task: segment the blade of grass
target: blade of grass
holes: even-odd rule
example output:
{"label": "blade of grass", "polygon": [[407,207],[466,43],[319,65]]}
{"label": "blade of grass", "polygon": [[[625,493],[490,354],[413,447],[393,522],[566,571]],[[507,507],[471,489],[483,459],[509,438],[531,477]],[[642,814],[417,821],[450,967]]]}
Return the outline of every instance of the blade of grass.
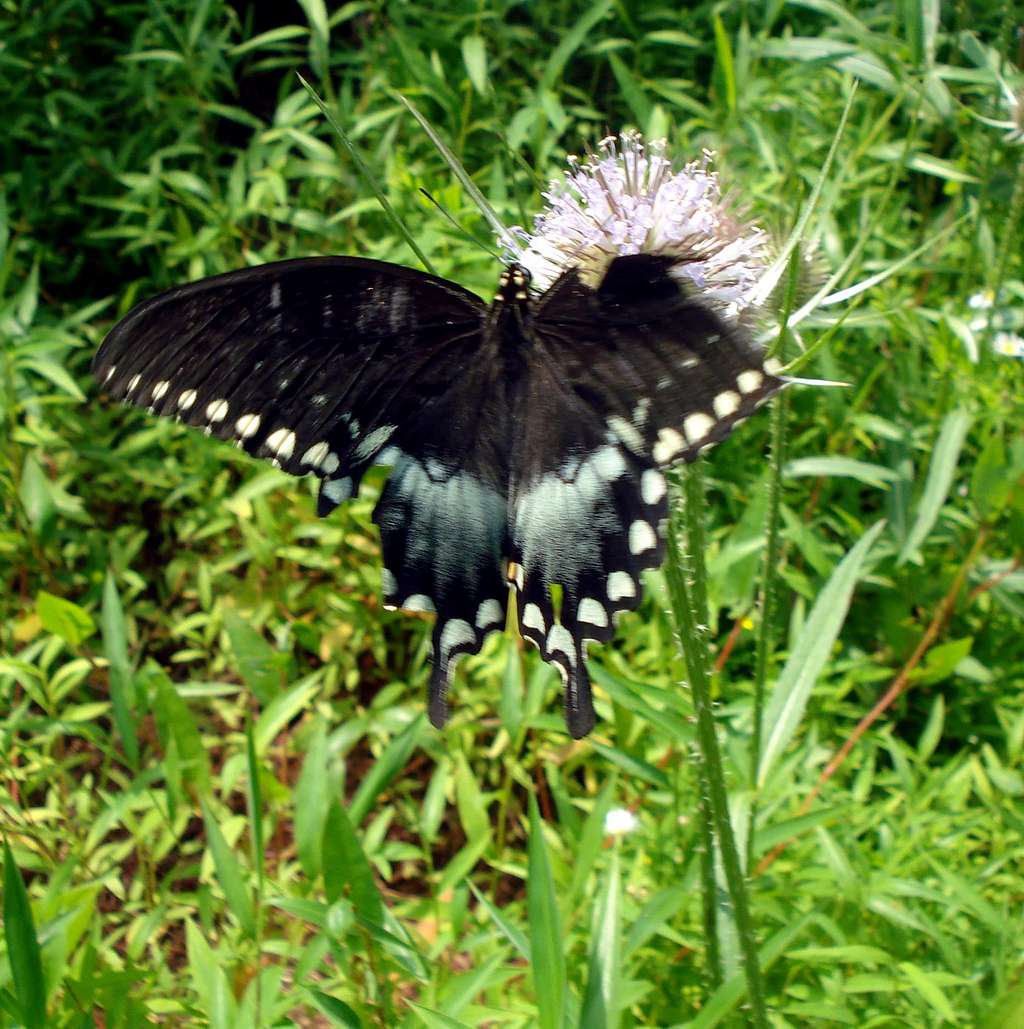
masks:
{"label": "blade of grass", "polygon": [[793,252],[802,239],[808,223],[822,192],[841,140],[857,90],[856,80],[851,89],[838,125],[825,159],[809,198],[802,211],[793,230],[775,260],[764,273],[751,297],[751,304],[756,305],[764,303],[773,290],[787,267]]}
{"label": "blade of grass", "polygon": [[527,903],[532,957],[531,968],[538,1009],[538,1023],[541,1029],[563,1029],[566,982],[565,954],[557,896],[535,796],[531,793],[529,810],[530,833],[528,847]]}
{"label": "blade of grass", "polygon": [[420,249],[402,220],[389,202],[379,184],[379,176],[374,176],[351,141],[315,90],[303,77],[300,73],[296,72],[300,82],[314,101],[335,132],[352,161],[364,183],[370,190],[402,238],[410,248],[429,274],[435,274],[434,268]]}
{"label": "blade of grass", "polygon": [[619,1023],[618,999],[621,985],[620,955],[621,951],[620,922],[621,889],[618,851],[614,850],[605,879],[604,889],[594,911],[588,978],[579,1025],[581,1029],[616,1029]]}
{"label": "blade of grass", "polygon": [[419,716],[407,725],[405,729],[391,741],[373,765],[369,773],[362,781],[349,806],[349,816],[355,825],[360,824],[379,795],[399,772],[404,768],[417,744],[426,723],[423,716]]}
{"label": "blade of grass", "polygon": [[207,840],[213,861],[215,873],[223,891],[229,908],[235,916],[246,935],[254,939],[256,932],[256,923],[251,894],[245,882],[240,864],[227,842],[215,817],[204,799],[201,806],[205,825]]}
{"label": "blade of grass", "polygon": [[108,662],[111,703],[115,722],[129,761],[133,768],[138,768],[139,750],[136,725],[133,714],[133,692],[132,673],[128,655],[124,613],[112,571],[108,570],[104,583],[100,623],[104,649]]}
{"label": "blade of grass", "polygon": [[5,840],[4,854],[3,920],[8,959],[14,984],[14,990],[26,1029],[46,1029],[46,992],[39,945],[27,891],[9,846]]}
{"label": "blade of grass", "polygon": [[430,123],[406,97],[399,93],[399,98],[421,126],[467,193],[476,205],[498,238],[512,246],[516,245],[506,227],[473,181],[464,167],[445,143]]}

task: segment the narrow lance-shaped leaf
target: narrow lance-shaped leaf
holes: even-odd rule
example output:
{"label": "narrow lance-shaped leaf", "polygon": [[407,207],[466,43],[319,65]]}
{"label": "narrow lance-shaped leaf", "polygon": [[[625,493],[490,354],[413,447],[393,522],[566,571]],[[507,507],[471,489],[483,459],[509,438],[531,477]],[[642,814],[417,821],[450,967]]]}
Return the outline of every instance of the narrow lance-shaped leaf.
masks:
{"label": "narrow lance-shaped leaf", "polygon": [[943,421],[932,456],[924,491],[918,505],[915,521],[899,554],[898,563],[903,564],[921,545],[936,522],[942,507],[949,493],[962,447],[970,424],[970,415],[961,408],[949,413]]}
{"label": "narrow lance-shaped leaf", "polygon": [[562,1029],[563,1024],[566,983],[565,954],[556,891],[535,797],[531,795],[529,812],[530,826],[528,862],[527,900],[532,960],[532,976],[535,987],[538,1011],[538,1023],[542,1029]]}
{"label": "narrow lance-shaped leaf", "polygon": [[104,585],[101,612],[101,628],[104,650],[108,661],[110,693],[114,719],[126,753],[132,765],[137,767],[139,758],[139,749],[133,709],[134,703],[132,673],[128,653],[124,614],[113,573],[108,570]]}
{"label": "narrow lance-shaped leaf", "polygon": [[213,861],[215,873],[227,900],[228,906],[248,936],[255,936],[255,918],[251,894],[244,880],[242,869],[235,855],[228,844],[215,817],[204,800],[202,808],[206,831],[206,836]]}
{"label": "narrow lance-shaped leaf", "polygon": [[619,1023],[618,1001],[620,988],[620,959],[622,943],[620,939],[620,915],[621,893],[618,851],[614,851],[605,881],[604,888],[594,914],[589,965],[589,974],[580,1022],[581,1029],[616,1029]]}
{"label": "narrow lance-shaped leaf", "polygon": [[26,1029],[44,1029],[46,1022],[46,995],[39,944],[27,892],[10,848],[4,842],[4,871],[3,916],[5,938],[15,993]]}
{"label": "narrow lance-shaped leaf", "polygon": [[812,689],[828,657],[845,619],[852,595],[868,552],[884,528],[884,521],[880,521],[867,532],[842,560],[822,590],[772,693],[765,715],[764,744],[758,774],[759,785],[765,782],[775,762],[784,750],[797,730]]}

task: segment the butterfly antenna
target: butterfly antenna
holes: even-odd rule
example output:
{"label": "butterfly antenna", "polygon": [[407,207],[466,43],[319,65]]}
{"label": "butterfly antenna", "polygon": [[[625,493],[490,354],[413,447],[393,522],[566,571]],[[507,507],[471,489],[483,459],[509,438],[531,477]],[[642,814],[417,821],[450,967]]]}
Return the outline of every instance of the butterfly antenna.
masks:
{"label": "butterfly antenna", "polygon": [[494,250],[459,223],[449,211],[425,188],[420,187],[420,192],[436,209],[458,233],[471,243],[480,247],[500,262],[504,259]]}

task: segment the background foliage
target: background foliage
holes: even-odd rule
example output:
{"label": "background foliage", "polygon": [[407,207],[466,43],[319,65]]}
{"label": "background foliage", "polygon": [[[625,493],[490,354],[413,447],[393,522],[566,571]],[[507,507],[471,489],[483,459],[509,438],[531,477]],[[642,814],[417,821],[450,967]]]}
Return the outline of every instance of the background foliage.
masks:
{"label": "background foliage", "polygon": [[[752,702],[767,502],[769,415],[756,418],[706,460],[708,590],[719,722],[775,1026],[1021,1025],[1024,760],[1024,516],[1021,364],[990,349],[995,331],[1021,331],[1021,146],[1011,135],[1023,42],[1011,6],[926,1],[682,6],[642,2],[263,3],[0,1],[0,337],[0,749],[4,873],[0,1021],[24,1026],[712,1026],[744,1020],[744,990],[727,902],[705,911],[698,886],[704,852],[691,711],[661,575],[651,575],[646,602],[592,662],[603,720],[593,738],[574,744],[563,731],[555,676],[515,639],[497,638],[459,668],[452,725],[439,734],[423,723],[428,620],[380,609],[378,540],[369,519],[380,478],[325,522],[314,518],[311,488],[192,433],[107,404],[86,375],[90,358],[111,321],[144,295],[191,278],[286,256],[343,252],[413,263],[294,73],[314,82],[438,270],[489,296],[497,265],[422,199],[424,187],[477,239],[488,239],[483,221],[397,97],[403,92],[427,115],[507,221],[527,223],[563,157],[626,125],[667,139],[681,160],[713,146],[733,197],[781,240],[793,227],[817,179],[856,76],[850,117],[804,235],[801,303],[834,272],[834,288],[874,283],[802,320],[785,356],[826,340],[804,373],[850,382],[851,390],[792,390],[786,415],[780,540],[761,775],[751,772]],[[639,828],[613,840],[601,828],[608,808],[633,809]],[[889,688],[892,704],[859,739],[854,728]],[[835,774],[821,775],[843,741],[854,743]],[[708,918],[720,926],[718,953],[708,948]]]}

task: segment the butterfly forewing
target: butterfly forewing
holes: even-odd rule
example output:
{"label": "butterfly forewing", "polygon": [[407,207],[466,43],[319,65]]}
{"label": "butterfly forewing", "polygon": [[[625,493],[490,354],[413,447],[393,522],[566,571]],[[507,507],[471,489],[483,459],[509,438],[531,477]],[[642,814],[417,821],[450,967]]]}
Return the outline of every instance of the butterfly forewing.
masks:
{"label": "butterfly forewing", "polygon": [[219,276],[167,292],[139,306],[114,328],[96,356],[93,372],[111,395],[204,429],[221,439],[232,439],[249,452],[275,461],[291,474],[315,473],[325,480],[322,503],[328,509],[358,486],[358,478],[399,423],[450,381],[450,363],[479,346],[483,303],[474,295],[447,281],[381,262],[348,258],[314,258],[276,263]]}
{"label": "butterfly forewing", "polygon": [[574,272],[567,273],[539,301],[535,330],[559,362],[567,384],[601,413],[608,428],[633,452],[650,457],[660,467],[682,460],[693,460],[703,449],[725,438],[739,424],[783,386],[783,382],[766,368],[763,358],[742,330],[730,325],[702,303],[688,295],[671,260],[648,254],[616,258],[596,291],[582,284]]}

